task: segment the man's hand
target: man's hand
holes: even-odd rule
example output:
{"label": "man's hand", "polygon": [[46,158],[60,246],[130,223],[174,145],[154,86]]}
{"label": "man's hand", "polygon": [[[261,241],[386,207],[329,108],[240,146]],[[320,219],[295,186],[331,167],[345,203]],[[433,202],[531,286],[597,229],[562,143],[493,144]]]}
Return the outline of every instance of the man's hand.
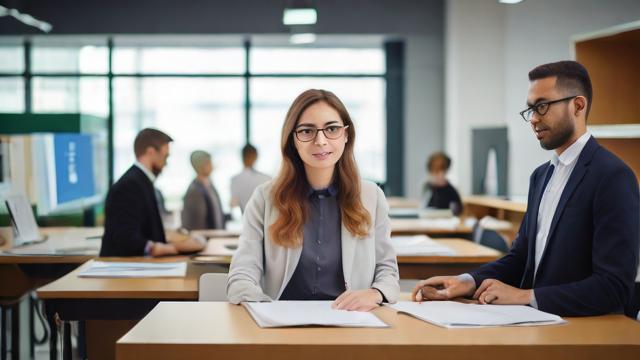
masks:
{"label": "man's hand", "polygon": [[205,248],[206,242],[205,240],[201,239],[201,237],[194,236],[187,239],[183,241],[173,243],[173,246],[175,246],[179,253],[195,253]]}
{"label": "man's hand", "polygon": [[168,256],[172,255],[176,255],[178,254],[178,250],[171,244],[167,244],[158,242],[154,242],[149,253],[152,257]]}
{"label": "man's hand", "polygon": [[185,230],[185,232],[181,232],[172,230],[168,230],[165,232],[165,236],[168,243],[172,243],[173,244],[183,242],[188,240],[190,236],[189,235]]}
{"label": "man's hand", "polygon": [[473,298],[478,300],[482,304],[516,305],[527,305],[531,302],[533,294],[533,289],[520,289],[506,284],[498,280],[492,279],[486,279],[475,292]]}
{"label": "man's hand", "polygon": [[475,282],[472,280],[464,280],[458,276],[437,276],[425,280],[419,281],[412,291],[412,299],[419,302],[427,300],[451,300],[460,297],[471,296],[475,289]]}
{"label": "man's hand", "polygon": [[173,231],[167,231],[166,236],[168,242],[180,253],[192,253],[200,251],[204,248],[206,244],[206,240],[201,236],[192,236],[185,234]]}
{"label": "man's hand", "polygon": [[369,311],[378,307],[383,300],[381,293],[375,289],[365,289],[361,290],[348,290],[342,293],[332,304],[332,308],[340,310],[361,311]]}

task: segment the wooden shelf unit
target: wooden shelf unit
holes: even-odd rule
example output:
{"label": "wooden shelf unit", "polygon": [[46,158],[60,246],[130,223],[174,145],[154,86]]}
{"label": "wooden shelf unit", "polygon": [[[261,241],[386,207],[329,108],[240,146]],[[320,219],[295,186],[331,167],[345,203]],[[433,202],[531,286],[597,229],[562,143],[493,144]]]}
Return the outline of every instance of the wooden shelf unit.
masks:
{"label": "wooden shelf unit", "polygon": [[[583,64],[588,70],[591,77],[594,95],[592,108],[589,116],[588,125],[593,126],[594,134],[602,145],[617,155],[630,166],[638,178],[640,178],[640,132],[634,129],[640,128],[640,21],[629,24],[625,24],[594,33],[574,38],[576,60]],[[625,129],[630,129],[633,131],[619,131],[622,125],[626,125]]]}

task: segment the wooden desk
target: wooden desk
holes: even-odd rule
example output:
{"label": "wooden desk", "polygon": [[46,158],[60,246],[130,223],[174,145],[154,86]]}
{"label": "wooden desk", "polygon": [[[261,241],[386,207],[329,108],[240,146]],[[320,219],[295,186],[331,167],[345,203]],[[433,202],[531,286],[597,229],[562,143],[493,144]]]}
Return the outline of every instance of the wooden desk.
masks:
{"label": "wooden desk", "polygon": [[[11,237],[6,236],[9,240],[3,247],[4,252],[0,253],[0,300],[6,303],[13,304],[11,310],[12,316],[15,320],[12,327],[12,339],[15,358],[19,358],[19,328],[20,320],[19,305],[21,300],[32,290],[64,275],[98,254],[100,245],[100,238],[95,238],[103,233],[103,228],[79,228],[58,227],[54,228],[42,228],[41,233],[47,236],[47,240],[43,242],[12,249]],[[7,249],[14,253],[6,253]]]}
{"label": "wooden desk", "polygon": [[391,196],[393,197],[386,197],[387,201],[390,208],[420,208],[420,202],[419,200],[411,199],[403,197],[395,197]]}
{"label": "wooden desk", "polygon": [[471,357],[476,360],[489,359],[493,360],[560,359],[585,358],[637,359],[640,355],[640,323],[619,315],[588,318],[568,318],[569,324],[563,325],[532,327],[511,327],[472,329],[443,329],[405,315],[398,315],[390,308],[378,308],[374,313],[392,327],[383,329],[345,328],[296,328],[260,329],[243,307],[220,302],[182,303],[169,302],[160,304],[131,330],[117,342],[117,360],[208,358],[241,359],[332,359],[463,359]]}
{"label": "wooden desk", "polygon": [[52,228],[41,228],[41,233],[47,237],[45,241],[40,242],[15,248],[7,247],[0,254],[0,264],[45,264],[56,263],[81,264],[97,256],[99,252],[101,244],[101,237],[104,231],[102,227],[82,227],[78,228],[68,227],[56,227]]}
{"label": "wooden desk", "polygon": [[[471,227],[465,226],[462,223],[455,227],[445,227],[434,225],[434,219],[420,219],[392,218],[390,221],[392,235],[419,235],[423,234],[431,236],[452,235],[458,235],[464,237],[469,236],[472,231]],[[236,230],[232,231],[224,230],[197,230],[192,233],[202,235],[208,238],[230,238],[240,236],[241,232]]]}
{"label": "wooden desk", "polygon": [[455,250],[455,256],[399,256],[397,258],[401,279],[425,279],[432,276],[445,275],[456,275],[470,271],[484,264],[500,258],[503,254],[496,250],[475,243],[464,239],[444,239],[433,239]]}
{"label": "wooden desk", "polygon": [[434,219],[402,219],[396,218],[394,219],[390,219],[391,233],[392,236],[405,235],[427,235],[432,237],[435,236],[446,236],[450,237],[454,236],[461,237],[469,237],[472,232],[472,228],[461,223],[454,228],[450,227],[442,227],[434,226]]}
{"label": "wooden desk", "polygon": [[[184,278],[81,278],[77,275],[92,264],[93,260],[90,260],[65,276],[42,287],[37,290],[37,295],[43,300],[54,299],[153,299],[176,300],[193,300],[198,298],[198,282],[200,275],[206,272],[210,272],[211,268],[205,265],[197,265],[188,263],[187,274]],[[99,258],[100,261],[151,262],[156,263],[182,261],[190,262],[187,256],[174,256],[176,257],[152,258],[137,257],[119,258]]]}
{"label": "wooden desk", "polygon": [[62,228],[42,228],[42,234],[48,236],[47,241],[13,249],[17,253],[0,252],[0,298],[21,297],[30,290],[60,277],[81,264],[99,255],[100,239],[95,237],[102,234],[103,228]]}
{"label": "wooden desk", "polygon": [[473,195],[463,197],[464,211],[464,216],[473,216],[479,219],[485,216],[491,216],[500,220],[506,220],[512,225],[510,230],[499,230],[499,232],[508,239],[509,244],[514,240],[527,208],[527,204],[522,202],[507,200],[494,197]]}
{"label": "wooden desk", "polygon": [[[502,256],[500,252],[464,239],[449,238],[433,239],[455,250],[456,256],[401,256],[397,258],[401,279],[422,279],[439,275],[454,275],[470,271],[485,263],[493,261]],[[226,266],[230,264],[233,252],[224,245],[237,244],[238,240],[231,238],[221,238],[219,239],[210,239],[205,249],[195,259],[203,262]]]}
{"label": "wooden desk", "polygon": [[[37,290],[38,297],[44,301],[47,318],[52,328],[56,328],[55,319],[57,317],[64,322],[64,333],[69,330],[69,321],[86,321],[87,354],[93,359],[113,359],[115,355],[115,341],[141,319],[162,300],[198,300],[198,281],[201,274],[221,271],[220,267],[211,264],[203,265],[188,262],[186,278],[148,278],[144,279],[122,278],[78,278],[78,273],[89,266],[88,262],[63,277]],[[141,261],[150,262],[189,261],[188,257],[178,256],[157,259],[136,257],[122,258],[99,258],[106,261]],[[57,334],[53,332],[50,341],[51,357],[57,357]],[[64,358],[70,358],[70,340],[65,339],[66,344],[63,348]]]}
{"label": "wooden desk", "polygon": [[[196,300],[198,296],[198,280],[201,273],[225,271],[214,265],[222,265],[227,269],[232,256],[214,256],[208,256],[209,260],[200,264],[189,263],[186,277],[167,279],[136,279],[78,278],[77,274],[89,265],[85,264],[58,280],[38,289],[37,295],[44,300],[49,320],[56,314],[64,321],[87,320],[87,337],[88,353],[104,355],[106,359],[114,353],[113,343],[162,300]],[[494,250],[462,239],[445,239],[439,240],[456,251],[457,256],[402,256],[398,258],[401,279],[420,279],[437,275],[462,273],[497,258],[502,254]],[[139,258],[111,258],[115,261],[150,261],[154,262],[186,260],[186,256],[159,259]],[[209,239],[208,250],[219,248],[220,239]],[[97,342],[98,338],[104,342]],[[105,320],[118,320],[109,322]],[[51,345],[54,350],[56,345]]]}

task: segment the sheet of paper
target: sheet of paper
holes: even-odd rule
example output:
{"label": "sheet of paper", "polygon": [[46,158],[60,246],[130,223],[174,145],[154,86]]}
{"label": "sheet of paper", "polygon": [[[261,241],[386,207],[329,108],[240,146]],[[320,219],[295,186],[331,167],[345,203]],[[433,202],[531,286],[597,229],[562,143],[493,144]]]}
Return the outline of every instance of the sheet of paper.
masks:
{"label": "sheet of paper", "polygon": [[113,262],[93,261],[89,267],[77,275],[80,277],[120,278],[142,278],[165,277],[186,277],[187,262],[148,263],[146,262]]}
{"label": "sheet of paper", "polygon": [[5,202],[13,224],[15,233],[14,246],[19,246],[29,242],[41,240],[42,239],[30,204],[26,196],[22,194],[13,194],[11,195],[7,195]]}
{"label": "sheet of paper", "polygon": [[460,219],[457,217],[452,217],[448,218],[420,219],[426,226],[433,229],[454,230],[460,226]]}
{"label": "sheet of paper", "polygon": [[418,235],[414,236],[395,236],[391,237],[391,242],[398,256],[453,256],[456,254],[454,250],[443,244],[424,235]]}
{"label": "sheet of paper", "polygon": [[401,313],[405,313],[409,315],[430,323],[447,328],[491,327],[498,326],[533,326],[540,325],[561,324],[567,322],[559,316],[543,312],[528,306],[520,305],[488,305],[466,304],[450,301],[429,301],[421,303],[411,302],[399,302],[388,306]]}
{"label": "sheet of paper", "polygon": [[363,327],[388,327],[388,325],[382,321],[371,312],[361,312],[355,311],[335,310],[331,308],[332,301],[273,301],[275,302],[243,303],[243,305],[258,325],[263,328],[278,327],[309,326]]}

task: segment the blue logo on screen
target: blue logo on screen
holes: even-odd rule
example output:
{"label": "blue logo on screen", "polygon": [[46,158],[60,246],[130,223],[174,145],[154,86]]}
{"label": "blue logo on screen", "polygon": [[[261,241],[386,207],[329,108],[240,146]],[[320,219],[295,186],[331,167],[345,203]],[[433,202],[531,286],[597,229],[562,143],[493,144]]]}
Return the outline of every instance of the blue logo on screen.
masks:
{"label": "blue logo on screen", "polygon": [[93,149],[90,135],[80,134],[54,134],[54,143],[56,179],[57,203],[63,203],[89,197],[95,195],[95,187],[93,171]]}

